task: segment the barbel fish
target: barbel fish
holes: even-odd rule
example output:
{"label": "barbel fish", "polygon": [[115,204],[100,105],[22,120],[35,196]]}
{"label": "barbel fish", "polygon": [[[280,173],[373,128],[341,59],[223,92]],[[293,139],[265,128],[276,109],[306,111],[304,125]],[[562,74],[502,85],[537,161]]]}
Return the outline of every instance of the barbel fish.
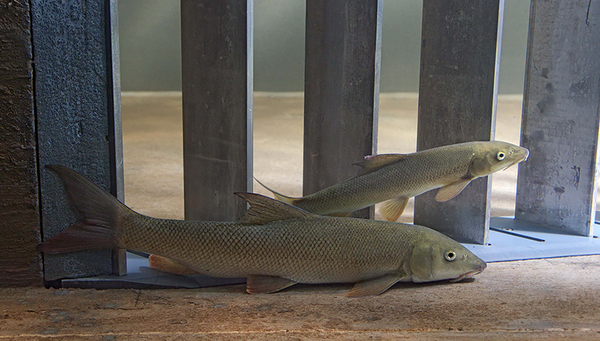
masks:
{"label": "barbel fish", "polygon": [[457,281],[477,274],[485,269],[486,263],[456,241],[426,227],[371,220],[319,216],[261,195],[249,193],[236,193],[250,204],[249,211],[237,222],[211,222],[158,219],[136,213],[78,173],[63,166],[51,165],[50,169],[57,173],[64,182],[70,201],[84,218],[40,245],[41,251],[52,254],[94,249],[123,248],[160,255],[198,273],[216,277],[247,278],[246,292],[251,293],[268,293],[278,291],[298,283],[356,283],[346,296],[353,297],[375,295],[382,293],[399,281],[425,282],[441,280]]}
{"label": "barbel fish", "polygon": [[396,221],[404,210],[409,198],[440,187],[435,199],[441,203],[454,198],[473,180],[507,168],[527,159],[529,152],[526,148],[500,141],[478,141],[445,146],[408,154],[384,154],[368,156],[362,161],[355,164],[363,168],[356,177],[331,186],[312,194],[301,197],[289,197],[272,190],[257,180],[263,187],[273,193],[276,199],[318,215],[346,216],[355,211],[381,202],[379,212],[386,221]]}

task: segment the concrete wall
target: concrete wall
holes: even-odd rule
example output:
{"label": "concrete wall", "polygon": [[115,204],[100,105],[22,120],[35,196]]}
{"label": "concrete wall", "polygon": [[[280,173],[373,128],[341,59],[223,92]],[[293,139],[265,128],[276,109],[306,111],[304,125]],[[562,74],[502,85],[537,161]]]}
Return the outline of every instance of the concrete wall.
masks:
{"label": "concrete wall", "polygon": [[[119,14],[122,84],[122,91],[168,91],[181,89],[180,0],[119,0]],[[304,61],[305,1],[255,0],[255,81],[255,91],[303,91]],[[382,92],[418,92],[422,2],[414,0],[389,0],[384,3],[381,85]],[[500,81],[500,93],[517,94],[522,93],[529,8],[529,1],[506,0],[502,59]]]}

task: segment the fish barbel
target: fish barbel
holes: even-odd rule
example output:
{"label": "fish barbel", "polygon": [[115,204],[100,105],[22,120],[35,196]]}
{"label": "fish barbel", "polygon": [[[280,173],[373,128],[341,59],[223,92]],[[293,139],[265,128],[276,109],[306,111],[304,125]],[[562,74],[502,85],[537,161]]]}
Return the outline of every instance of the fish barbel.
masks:
{"label": "fish barbel", "polygon": [[283,195],[267,187],[257,180],[261,185],[274,194],[275,198],[309,212],[321,215],[346,216],[355,211],[382,202],[379,211],[386,221],[397,221],[407,204],[409,198],[440,187],[435,201],[443,202],[451,199],[457,195],[473,180],[507,168],[527,159],[529,152],[526,148],[500,141],[477,141],[445,146],[408,154],[384,154],[368,156],[362,161],[355,164],[364,167],[356,177],[331,186],[312,194],[297,198]]}
{"label": "fish barbel", "polygon": [[458,280],[475,275],[485,269],[486,264],[462,245],[447,237],[426,227],[371,220],[319,216],[261,195],[249,193],[236,193],[250,204],[250,210],[237,222],[211,222],[158,219],[136,213],[76,172],[63,166],[51,165],[50,169],[57,173],[64,182],[70,201],[83,216],[82,220],[39,245],[42,252],[49,253],[63,253],[91,249],[122,248],[159,255],[198,273],[216,277],[247,278],[247,293],[268,293],[278,291],[297,283],[356,283],[347,296],[354,297],[380,294],[399,281],[425,282],[440,280]]}

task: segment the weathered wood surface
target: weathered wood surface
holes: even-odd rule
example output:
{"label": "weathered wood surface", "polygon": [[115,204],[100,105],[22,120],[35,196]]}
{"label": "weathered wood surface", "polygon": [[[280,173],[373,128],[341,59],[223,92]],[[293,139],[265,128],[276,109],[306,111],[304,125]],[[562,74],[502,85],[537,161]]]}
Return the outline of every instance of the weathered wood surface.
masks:
{"label": "weathered wood surface", "polygon": [[[117,81],[113,61],[118,52],[117,46],[114,42],[116,0],[73,1],[68,6],[59,2],[39,0],[31,0],[33,48],[35,75],[35,95],[40,171],[42,229],[44,239],[49,238],[76,221],[76,216],[68,202],[62,184],[57,177],[43,166],[50,164],[60,164],[76,170],[106,190],[122,197],[123,190],[119,110]],[[104,274],[122,273],[126,270],[120,266],[125,264],[109,250],[62,255],[44,255],[44,276],[47,281]]]}
{"label": "weathered wood surface", "polygon": [[[425,0],[423,10],[421,63],[417,147],[419,151],[445,145],[469,141],[493,139],[495,122],[495,101],[497,90],[496,63],[500,62],[497,50],[498,28],[502,21],[503,0],[474,1],[466,0],[455,1],[435,0]],[[490,183],[490,178],[475,179],[458,197],[444,203],[437,203],[434,198],[436,191],[425,193],[415,199],[414,223],[430,227],[461,240],[485,244],[488,238]]]}
{"label": "weathered wood surface", "polygon": [[[341,0],[337,1],[317,0],[308,0],[306,14],[305,102],[303,191],[304,195],[310,194],[339,182],[356,176],[360,168],[352,164],[376,152],[381,50],[382,0],[372,0],[360,2]],[[354,216],[373,217],[373,208],[368,208],[359,212]]]}
{"label": "weathered wood surface", "polygon": [[29,4],[27,1],[0,2],[0,175],[0,276],[0,286],[42,286],[43,282],[41,256],[36,247],[40,240],[40,226],[36,153],[35,122],[33,107],[33,78]]}
{"label": "weathered wood surface", "polygon": [[239,191],[252,191],[252,111],[253,81],[252,37],[253,33],[252,12],[253,0],[237,1],[181,0],[182,24],[182,64],[184,160],[184,180],[185,218],[194,220],[235,221],[245,213],[247,204],[232,193]]}
{"label": "weathered wood surface", "polygon": [[570,233],[587,236],[592,235],[596,204],[596,174],[599,120],[600,94],[600,7],[599,1],[576,0],[572,1],[532,0],[531,5],[521,139],[522,145],[531,151],[528,161],[520,165],[517,189],[516,219],[532,222]]}

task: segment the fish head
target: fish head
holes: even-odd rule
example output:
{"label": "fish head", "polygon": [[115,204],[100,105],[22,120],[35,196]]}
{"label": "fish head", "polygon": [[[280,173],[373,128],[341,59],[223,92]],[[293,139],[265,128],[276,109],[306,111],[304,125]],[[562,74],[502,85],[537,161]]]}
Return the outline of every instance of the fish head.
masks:
{"label": "fish head", "polygon": [[409,264],[413,282],[424,282],[446,280],[450,280],[454,282],[471,277],[482,272],[487,267],[485,262],[459,243],[444,235],[433,230],[427,229],[425,237],[418,243],[414,245]]}
{"label": "fish head", "polygon": [[497,141],[491,141],[487,142],[481,142],[474,144],[474,148],[470,166],[469,169],[469,174],[473,179],[479,177],[486,176],[493,173],[507,168],[527,159],[529,154],[529,150],[519,146],[505,142]]}

